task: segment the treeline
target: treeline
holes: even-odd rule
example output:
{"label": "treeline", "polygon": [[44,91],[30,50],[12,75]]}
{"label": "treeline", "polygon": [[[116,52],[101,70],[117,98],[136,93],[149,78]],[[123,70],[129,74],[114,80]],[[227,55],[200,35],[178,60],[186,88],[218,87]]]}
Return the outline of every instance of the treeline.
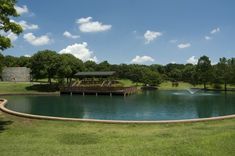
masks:
{"label": "treeline", "polygon": [[106,61],[97,64],[96,62],[90,61],[83,62],[79,59],[70,54],[58,54],[57,52],[49,50],[44,50],[36,53],[31,57],[24,57],[4,56],[0,54],[0,71],[4,67],[12,67],[23,66],[31,68],[31,73],[34,80],[45,78],[48,78],[48,82],[51,83],[51,79],[57,79],[59,83],[67,83],[71,82],[74,74],[79,71],[116,71],[117,78],[124,79],[129,79],[135,82],[139,82],[145,84],[154,85],[158,85],[164,81],[170,81],[174,82],[181,81],[188,82],[194,85],[199,84],[203,84],[205,89],[207,86],[207,84],[214,84],[215,87],[219,88],[221,84],[224,84],[224,88],[226,89],[228,84],[235,84],[235,58],[220,58],[220,61],[216,64],[212,66],[210,59],[206,56],[200,57],[196,65],[190,64],[172,64],[172,63],[165,65],[154,64],[149,66],[145,65],[131,64],[120,64],[118,65],[114,64],[110,64]]}

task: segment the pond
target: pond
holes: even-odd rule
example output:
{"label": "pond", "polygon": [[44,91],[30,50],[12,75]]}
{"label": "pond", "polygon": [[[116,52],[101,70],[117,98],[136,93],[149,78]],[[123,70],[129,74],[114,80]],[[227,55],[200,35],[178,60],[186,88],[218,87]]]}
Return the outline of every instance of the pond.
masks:
{"label": "pond", "polygon": [[46,96],[34,96],[30,95],[10,96],[2,97],[8,100],[6,107],[11,110],[19,112],[37,115],[53,116],[58,117],[75,118],[92,119],[115,120],[171,120],[187,119],[204,118],[228,115],[235,114],[235,93],[227,92],[229,93],[219,92],[209,92],[199,91],[194,94],[192,94],[186,90],[178,91],[144,91],[140,93],[126,97],[120,96],[100,96],[90,95],[84,96],[80,95]]}

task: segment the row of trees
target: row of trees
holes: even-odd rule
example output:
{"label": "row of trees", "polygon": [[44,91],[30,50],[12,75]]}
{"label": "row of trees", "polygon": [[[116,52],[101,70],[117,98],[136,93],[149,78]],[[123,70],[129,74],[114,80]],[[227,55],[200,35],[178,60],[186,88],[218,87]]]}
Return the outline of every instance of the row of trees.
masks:
{"label": "row of trees", "polygon": [[228,59],[226,58],[221,58],[219,62],[215,65],[211,65],[210,59],[206,56],[202,56],[198,61],[197,65],[189,64],[172,64],[162,65],[154,64],[149,66],[145,65],[129,64],[112,65],[105,61],[98,64],[92,61],[83,62],[79,59],[70,54],[58,54],[57,52],[49,50],[45,50],[38,52],[31,57],[23,57],[4,56],[0,54],[0,71],[4,66],[6,67],[25,66],[31,68],[33,78],[36,79],[48,78],[48,82],[51,83],[51,78],[58,79],[61,84],[65,79],[68,84],[70,82],[76,72],[81,71],[116,71],[118,78],[125,79],[129,79],[135,82],[139,82],[152,85],[157,85],[166,80],[171,81],[181,81],[188,82],[195,85],[198,84],[203,84],[205,89],[208,83],[212,83],[216,86],[220,86],[220,84],[224,84],[224,88],[226,89],[228,84],[235,84],[235,58]]}

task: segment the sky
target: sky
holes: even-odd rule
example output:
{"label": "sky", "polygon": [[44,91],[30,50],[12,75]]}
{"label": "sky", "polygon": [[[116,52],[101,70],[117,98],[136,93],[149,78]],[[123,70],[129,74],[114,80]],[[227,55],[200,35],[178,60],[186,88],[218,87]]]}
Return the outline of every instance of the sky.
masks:
{"label": "sky", "polygon": [[213,64],[218,62],[219,58],[224,57],[230,58],[235,56],[235,0],[131,0],[42,0],[38,1],[26,0],[19,0],[15,7],[17,11],[21,16],[11,20],[21,24],[25,31],[17,37],[9,31],[6,35],[12,39],[14,47],[4,51],[3,55],[26,56],[31,56],[38,51],[48,49],[53,50],[59,53],[70,53],[84,61],[92,60],[98,63],[106,60],[112,64],[128,63],[147,64],[190,63],[195,64],[200,56],[205,55],[209,56]]}

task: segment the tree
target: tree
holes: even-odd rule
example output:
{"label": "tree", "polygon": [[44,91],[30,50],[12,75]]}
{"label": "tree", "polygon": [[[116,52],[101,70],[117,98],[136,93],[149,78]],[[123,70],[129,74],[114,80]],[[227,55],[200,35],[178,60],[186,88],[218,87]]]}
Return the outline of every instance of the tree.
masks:
{"label": "tree", "polygon": [[199,58],[196,69],[197,73],[199,77],[199,80],[202,84],[203,82],[204,88],[205,90],[206,88],[206,84],[211,80],[213,75],[212,74],[213,70],[212,69],[211,62],[209,58],[210,57],[204,56],[203,56]]}
{"label": "tree", "polygon": [[[0,31],[2,31],[6,33],[13,33],[18,35],[23,31],[22,27],[18,24],[10,20],[10,17],[15,17],[19,16],[16,11],[14,7],[16,3],[16,0],[0,0]],[[11,47],[12,46],[11,41],[8,37],[1,35],[0,36],[0,50],[4,50]]]}
{"label": "tree", "polygon": [[224,85],[224,89],[226,92],[227,88],[227,83],[229,83],[229,81],[231,74],[231,69],[230,71],[228,61],[227,59],[223,57],[222,59],[221,57],[219,62],[215,67],[215,81],[221,83],[221,81]]}
{"label": "tree", "polygon": [[0,80],[1,78],[2,71],[3,67],[3,63],[4,57],[0,52]]}
{"label": "tree", "polygon": [[93,61],[89,61],[91,60],[87,61],[84,63],[85,67],[85,70],[88,71],[95,71],[97,66],[97,64]]}
{"label": "tree", "polygon": [[67,83],[70,82],[71,82],[71,80],[75,73],[79,72],[77,71],[82,71],[84,70],[84,66],[82,61],[74,56],[75,55],[69,54],[61,54],[59,57],[59,66],[57,71],[57,75],[62,79],[66,78],[67,79]]}
{"label": "tree", "polygon": [[197,84],[197,78],[196,67],[194,65],[190,64],[186,64],[185,67],[182,72],[182,81],[190,83],[194,85]]}
{"label": "tree", "polygon": [[13,56],[8,55],[4,57],[3,61],[3,65],[7,67],[18,67],[19,66],[18,63],[18,58]]}
{"label": "tree", "polygon": [[235,58],[232,58],[228,60],[228,64],[230,73],[230,77],[229,81],[231,84],[235,84]]}
{"label": "tree", "polygon": [[34,78],[36,79],[48,77],[48,81],[51,85],[51,79],[56,75],[59,65],[59,53],[58,55],[55,51],[47,50],[42,50],[44,51],[40,51],[33,55],[31,59],[31,69],[33,77]]}
{"label": "tree", "polygon": [[18,59],[18,63],[17,64],[21,67],[30,67],[31,57],[20,56]]}
{"label": "tree", "polygon": [[151,69],[147,69],[143,71],[143,75],[141,79],[141,82],[145,84],[147,84],[153,86],[157,86],[159,85],[161,81],[160,74],[157,72],[149,70]]}
{"label": "tree", "polygon": [[111,68],[109,63],[107,62],[109,61],[104,61],[100,63],[97,65],[97,66],[96,70],[99,71],[110,71],[110,67]]}

